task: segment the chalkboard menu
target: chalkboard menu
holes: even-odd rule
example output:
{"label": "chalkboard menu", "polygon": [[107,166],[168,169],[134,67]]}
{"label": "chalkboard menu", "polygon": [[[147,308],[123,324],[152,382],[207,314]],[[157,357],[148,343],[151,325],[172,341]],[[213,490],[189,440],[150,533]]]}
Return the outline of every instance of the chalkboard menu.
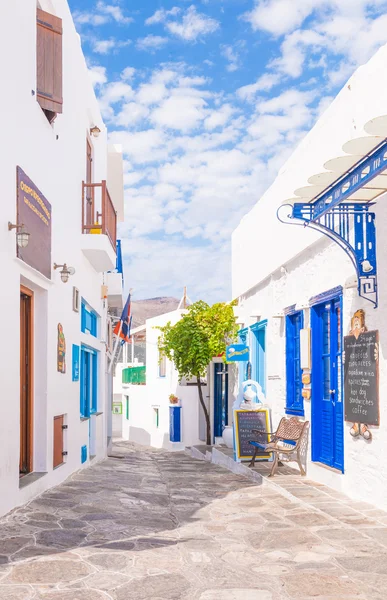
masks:
{"label": "chalkboard menu", "polygon": [[[237,458],[241,460],[251,460],[254,452],[254,447],[248,443],[252,440],[265,444],[269,442],[270,422],[268,409],[262,409],[260,410],[238,410],[234,411],[234,424],[235,432],[236,454]],[[269,459],[272,454],[263,452],[257,454],[257,459]],[[253,428],[265,432],[261,434],[252,433]]]}
{"label": "chalkboard menu", "polygon": [[361,333],[358,337],[351,335],[344,338],[344,349],[345,353],[344,372],[345,416],[345,420],[354,423],[374,425],[379,425],[379,339],[378,330]]}

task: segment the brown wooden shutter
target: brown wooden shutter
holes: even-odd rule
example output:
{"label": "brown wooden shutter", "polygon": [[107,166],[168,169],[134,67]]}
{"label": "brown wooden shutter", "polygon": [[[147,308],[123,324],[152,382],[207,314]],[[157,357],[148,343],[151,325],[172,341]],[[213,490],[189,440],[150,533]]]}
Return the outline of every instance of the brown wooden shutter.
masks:
{"label": "brown wooden shutter", "polygon": [[64,462],[63,457],[63,434],[64,416],[62,415],[60,416],[54,417],[54,428],[53,451],[53,466],[54,468],[60,465]]}
{"label": "brown wooden shutter", "polygon": [[42,109],[47,110],[53,113],[63,113],[62,76],[62,21],[61,19],[38,8],[37,11],[37,99]]}

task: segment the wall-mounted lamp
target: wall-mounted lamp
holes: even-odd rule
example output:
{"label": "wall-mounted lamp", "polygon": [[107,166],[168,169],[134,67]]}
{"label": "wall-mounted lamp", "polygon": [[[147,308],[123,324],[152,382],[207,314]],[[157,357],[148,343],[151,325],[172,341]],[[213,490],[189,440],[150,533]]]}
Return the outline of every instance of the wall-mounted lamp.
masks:
{"label": "wall-mounted lamp", "polygon": [[70,275],[74,275],[76,270],[72,267],[67,267],[66,263],[59,265],[55,263],[54,264],[54,270],[56,270],[60,268],[63,269],[60,271],[61,277],[61,279],[63,283],[67,283],[69,279]]}
{"label": "wall-mounted lamp", "polygon": [[101,130],[98,126],[94,126],[90,128],[90,133],[93,137],[98,138],[101,132]]}
{"label": "wall-mounted lamp", "polygon": [[28,245],[29,241],[30,233],[27,232],[25,228],[24,224],[18,225],[20,224],[13,224],[10,222],[8,222],[8,230],[10,231],[14,229],[18,230],[17,231],[16,236],[17,244],[20,248],[24,248]]}

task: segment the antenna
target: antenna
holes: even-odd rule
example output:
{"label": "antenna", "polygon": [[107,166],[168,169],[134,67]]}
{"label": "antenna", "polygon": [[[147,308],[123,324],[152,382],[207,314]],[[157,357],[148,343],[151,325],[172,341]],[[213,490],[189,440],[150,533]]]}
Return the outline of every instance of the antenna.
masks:
{"label": "antenna", "polygon": [[188,305],[188,303],[191,304],[193,303],[191,301],[187,294],[187,288],[185,285],[184,289],[183,296],[179,303],[178,307],[178,311],[180,309],[187,309]]}

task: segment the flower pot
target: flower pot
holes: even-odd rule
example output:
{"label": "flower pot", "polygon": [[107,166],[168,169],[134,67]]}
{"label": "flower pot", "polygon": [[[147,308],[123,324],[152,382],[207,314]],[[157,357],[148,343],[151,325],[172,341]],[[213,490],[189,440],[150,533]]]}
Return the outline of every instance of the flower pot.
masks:
{"label": "flower pot", "polygon": [[222,436],[224,444],[229,448],[233,448],[234,444],[233,441],[233,427],[231,426],[226,426],[223,431],[223,432]]}

